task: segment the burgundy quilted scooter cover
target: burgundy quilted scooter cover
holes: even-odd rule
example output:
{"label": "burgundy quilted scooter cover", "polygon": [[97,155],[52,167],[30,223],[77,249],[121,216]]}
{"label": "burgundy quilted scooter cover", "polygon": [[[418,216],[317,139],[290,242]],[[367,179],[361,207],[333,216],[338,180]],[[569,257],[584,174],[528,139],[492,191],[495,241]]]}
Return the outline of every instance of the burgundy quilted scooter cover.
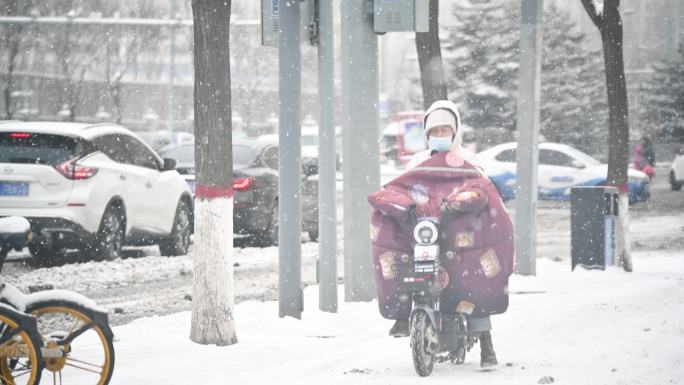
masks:
{"label": "burgundy quilted scooter cover", "polygon": [[409,213],[414,209],[418,218],[431,217],[446,219],[445,230],[441,235],[440,248],[443,264],[448,274],[448,282],[441,296],[441,311],[450,315],[457,311],[478,317],[505,312],[508,306],[508,279],[514,270],[515,263],[512,222],[494,186],[480,171],[453,152],[440,152],[413,169],[391,181],[379,191],[367,198],[374,209],[371,220],[371,237],[379,306],[382,316],[389,319],[408,319],[411,311],[410,300],[400,301],[400,293],[392,264],[401,263],[401,255],[411,255],[415,244]]}

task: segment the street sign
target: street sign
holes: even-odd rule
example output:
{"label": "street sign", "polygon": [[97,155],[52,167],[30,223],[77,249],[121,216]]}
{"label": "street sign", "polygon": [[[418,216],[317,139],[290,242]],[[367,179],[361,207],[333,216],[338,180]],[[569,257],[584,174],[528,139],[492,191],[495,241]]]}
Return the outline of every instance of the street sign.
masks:
{"label": "street sign", "polygon": [[278,15],[279,13],[279,0],[262,0],[261,14],[262,44],[263,46],[278,47],[279,32],[279,19]]}
{"label": "street sign", "polygon": [[374,32],[380,33],[405,31],[424,32],[429,32],[429,0],[374,0]]}
{"label": "street sign", "polygon": [[282,7],[289,1],[300,1],[301,39],[302,44],[316,46],[318,39],[318,24],[317,20],[318,8],[318,0],[261,0],[261,13],[262,45],[270,47],[278,47],[280,25],[279,24],[279,14]]}

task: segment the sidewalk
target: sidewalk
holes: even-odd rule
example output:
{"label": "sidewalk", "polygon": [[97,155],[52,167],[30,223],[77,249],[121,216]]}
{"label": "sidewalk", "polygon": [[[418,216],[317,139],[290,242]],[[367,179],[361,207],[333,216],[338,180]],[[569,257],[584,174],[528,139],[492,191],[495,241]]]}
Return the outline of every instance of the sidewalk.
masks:
{"label": "sidewalk", "polygon": [[185,312],[163,317],[141,319],[115,329],[117,362],[112,384],[168,384],[180,381],[196,384],[415,384],[419,381],[428,381],[432,384],[536,384],[541,377],[552,376],[558,384],[683,384],[684,378],[684,257],[680,251],[636,252],[637,267],[632,275],[614,267],[604,271],[570,271],[568,261],[556,262],[544,259],[539,260],[537,278],[513,276],[510,284],[511,302],[508,313],[493,317],[495,346],[500,363],[495,371],[481,372],[479,366],[479,349],[470,352],[464,365],[437,364],[430,379],[421,380],[413,370],[408,340],[386,337],[391,322],[378,316],[377,303],[345,303],[340,297],[340,311],[336,314],[321,313],[317,308],[317,285],[305,289],[305,310],[302,321],[278,318],[277,302],[242,302],[235,309],[239,344],[228,347],[199,346],[189,341],[190,313]]}

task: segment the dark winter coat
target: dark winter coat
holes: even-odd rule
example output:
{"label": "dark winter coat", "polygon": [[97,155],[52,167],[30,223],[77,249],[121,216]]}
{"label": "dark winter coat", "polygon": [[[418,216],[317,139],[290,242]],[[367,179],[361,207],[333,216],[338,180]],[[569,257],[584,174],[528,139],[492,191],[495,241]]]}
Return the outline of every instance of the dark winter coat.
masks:
{"label": "dark winter coat", "polygon": [[[391,319],[409,319],[411,301],[400,302],[399,291],[392,265],[399,262],[403,254],[411,255],[415,244],[409,213],[414,209],[417,217],[437,217],[447,221],[440,242],[440,251],[448,276],[448,285],[442,293],[441,302],[443,313],[454,313],[458,305],[472,316],[479,317],[506,312],[508,304],[508,278],[515,266],[512,223],[494,186],[480,171],[453,152],[441,152],[424,161],[417,167],[396,178],[367,199],[374,209],[371,220],[371,234],[376,283],[380,311],[383,317]],[[448,252],[452,259],[444,258]]]}

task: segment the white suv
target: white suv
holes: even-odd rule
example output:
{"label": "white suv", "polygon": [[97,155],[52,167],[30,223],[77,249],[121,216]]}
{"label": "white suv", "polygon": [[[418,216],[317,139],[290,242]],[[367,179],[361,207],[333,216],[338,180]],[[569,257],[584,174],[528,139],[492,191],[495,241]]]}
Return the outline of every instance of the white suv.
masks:
{"label": "white suv", "polygon": [[187,253],[192,227],[193,203],[188,185],[175,170],[175,160],[161,158],[147,145],[128,129],[114,124],[96,124],[41,122],[0,122],[0,216],[22,216],[28,219],[36,236],[28,247],[35,258],[43,259],[51,257],[63,249],[81,249],[97,259],[113,259],[119,256],[123,245],[159,244],[162,255],[178,255]]}

